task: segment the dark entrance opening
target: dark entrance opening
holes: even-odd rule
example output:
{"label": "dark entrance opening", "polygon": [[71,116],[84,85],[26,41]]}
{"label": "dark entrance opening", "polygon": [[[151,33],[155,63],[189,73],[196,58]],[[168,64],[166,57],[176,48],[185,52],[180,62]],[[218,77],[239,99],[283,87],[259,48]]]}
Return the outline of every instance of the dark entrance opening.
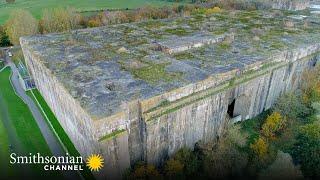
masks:
{"label": "dark entrance opening", "polygon": [[230,117],[233,118],[234,114],[235,100],[236,99],[234,99],[231,104],[228,105],[228,109],[227,112]]}
{"label": "dark entrance opening", "polygon": [[317,61],[316,59],[313,63],[312,61],[312,67],[315,67],[317,65]]}

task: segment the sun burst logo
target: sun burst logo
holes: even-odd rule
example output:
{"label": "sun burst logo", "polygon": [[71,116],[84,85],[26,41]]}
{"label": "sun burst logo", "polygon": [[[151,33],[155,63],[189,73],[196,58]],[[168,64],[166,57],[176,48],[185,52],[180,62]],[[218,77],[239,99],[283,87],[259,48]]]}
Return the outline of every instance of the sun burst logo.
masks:
{"label": "sun burst logo", "polygon": [[104,161],[102,156],[97,154],[94,154],[92,155],[87,158],[87,162],[86,163],[88,167],[91,171],[99,171],[103,166]]}

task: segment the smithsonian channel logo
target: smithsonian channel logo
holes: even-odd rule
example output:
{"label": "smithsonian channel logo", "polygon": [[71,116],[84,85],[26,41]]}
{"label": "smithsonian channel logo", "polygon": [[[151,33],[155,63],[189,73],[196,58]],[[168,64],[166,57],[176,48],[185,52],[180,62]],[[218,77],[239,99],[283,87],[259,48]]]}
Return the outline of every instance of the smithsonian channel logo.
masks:
{"label": "smithsonian channel logo", "polygon": [[104,160],[102,156],[98,154],[93,154],[88,157],[84,160],[85,159],[81,156],[70,156],[67,152],[65,156],[43,156],[39,153],[34,154],[30,153],[26,156],[19,156],[15,153],[11,153],[10,156],[10,164],[42,164],[45,171],[61,171],[59,170],[68,171],[80,171],[84,170],[84,166],[86,166],[92,171],[98,171],[102,168],[104,164]]}

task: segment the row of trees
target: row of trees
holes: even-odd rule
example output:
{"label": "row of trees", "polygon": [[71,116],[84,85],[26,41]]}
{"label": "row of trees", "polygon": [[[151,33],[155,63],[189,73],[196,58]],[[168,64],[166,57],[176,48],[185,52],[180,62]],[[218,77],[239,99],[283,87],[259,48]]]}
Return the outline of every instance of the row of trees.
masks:
{"label": "row of trees", "polygon": [[66,31],[77,28],[79,24],[79,16],[74,9],[70,8],[58,8],[50,10],[44,10],[42,19],[39,21],[32,16],[32,14],[25,10],[19,9],[12,12],[8,20],[4,26],[0,28],[0,32],[1,46],[5,46],[11,43],[15,45],[19,45],[19,38],[23,36],[33,35],[35,34],[42,33],[61,32]]}
{"label": "row of trees", "polygon": [[63,8],[45,9],[42,14],[42,18],[40,20],[36,20],[28,11],[20,9],[12,12],[9,19],[3,27],[0,26],[0,46],[5,46],[11,43],[15,45],[19,45],[19,37],[24,36],[31,35],[39,33],[43,34],[47,33],[68,31],[73,29],[104,26],[111,24],[134,22],[151,19],[160,19],[181,16],[188,16],[196,12],[204,11],[207,13],[219,12],[221,8],[212,8],[215,7],[221,7],[224,9],[256,9],[257,5],[254,3],[243,2],[242,0],[235,1],[231,0],[212,1],[204,0],[198,0],[193,4],[171,6],[157,8],[149,6],[139,8],[135,10],[117,11],[103,11],[91,16],[83,16],[73,8]]}
{"label": "row of trees", "polygon": [[134,10],[122,11],[104,11],[88,17],[83,16],[73,8],[63,8],[45,9],[42,14],[42,18],[38,20],[33,17],[31,13],[25,10],[19,9],[12,12],[8,20],[2,28],[0,25],[0,45],[5,46],[11,43],[15,45],[19,45],[19,38],[22,36],[34,35],[39,33],[43,34],[47,33],[68,31],[74,29],[82,28],[103,26],[111,24],[134,22],[150,19],[161,19],[171,17],[191,15],[189,14],[200,6],[192,5],[180,5],[178,6],[157,8],[148,6]]}
{"label": "row of trees", "polygon": [[[111,24],[123,23],[136,22],[144,20],[155,19],[161,19],[180,16],[189,16],[195,9],[200,8],[200,6],[194,5],[180,5],[178,6],[174,6],[170,7],[168,6],[157,8],[149,6],[148,6],[134,10],[122,11],[104,11],[94,16],[89,17],[83,19],[82,24],[85,26],[92,27],[103,26]],[[202,5],[201,8],[203,8]]]}

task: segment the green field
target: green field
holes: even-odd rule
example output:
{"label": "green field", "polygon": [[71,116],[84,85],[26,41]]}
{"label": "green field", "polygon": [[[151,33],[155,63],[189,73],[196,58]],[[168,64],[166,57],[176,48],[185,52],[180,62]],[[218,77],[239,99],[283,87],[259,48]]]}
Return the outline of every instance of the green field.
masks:
{"label": "green field", "polygon": [[9,68],[5,68],[0,74],[0,140],[0,170],[1,168],[0,178],[9,177],[7,176],[18,178],[24,174],[23,177],[35,176],[36,177],[41,175],[54,178],[54,177],[58,178],[62,176],[56,172],[43,171],[41,166],[30,165],[24,166],[15,164],[13,165],[9,164],[9,157],[11,152],[15,153],[18,155],[27,155],[30,153],[40,153],[43,155],[51,155],[49,148],[42,135],[39,128],[26,104],[16,95],[10,83],[9,78],[11,71]]}
{"label": "green field", "polygon": [[[67,150],[70,155],[75,156],[80,156],[80,154],[77,150],[68,136],[53,113],[40,93],[37,89],[35,89],[27,92],[27,93],[35,102],[42,111],[43,115],[48,118],[49,123],[52,129],[57,135],[60,139],[63,144],[63,145]],[[85,179],[93,179],[93,177],[91,173],[88,169],[84,169],[86,170],[81,172]]]}
{"label": "green field", "polygon": [[12,10],[19,8],[25,9],[31,12],[35,17],[40,18],[42,13],[42,10],[46,8],[63,7],[69,6],[75,8],[80,11],[92,11],[104,9],[123,9],[127,8],[131,9],[136,8],[147,5],[155,6],[172,5],[173,3],[162,0],[16,0],[16,2],[12,4],[5,3],[5,0],[0,0],[0,24],[3,24],[8,18]]}
{"label": "green field", "polygon": [[[8,136],[6,132],[6,130],[3,123],[2,117],[0,116],[0,148],[0,162],[8,162],[9,148],[9,141]],[[3,171],[3,173],[8,172],[8,170],[9,170],[7,166],[1,163],[0,166],[1,171],[0,172]]]}

